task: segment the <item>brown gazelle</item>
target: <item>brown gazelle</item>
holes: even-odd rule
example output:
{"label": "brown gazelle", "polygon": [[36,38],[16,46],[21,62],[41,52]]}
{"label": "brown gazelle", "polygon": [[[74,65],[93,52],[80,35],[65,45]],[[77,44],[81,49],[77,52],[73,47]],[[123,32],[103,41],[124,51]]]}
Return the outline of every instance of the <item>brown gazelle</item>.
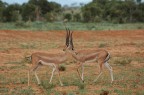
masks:
{"label": "brown gazelle", "polygon": [[[103,49],[89,50],[85,50],[75,51],[73,46],[73,42],[72,35],[73,31],[72,33],[69,29],[66,28],[67,33],[69,37],[69,41],[66,42],[69,42],[66,48],[68,48],[68,50],[79,64],[78,69],[77,67],[77,71],[82,81],[84,82],[84,64],[87,63],[92,62],[96,62],[96,61],[98,62],[100,67],[100,71],[98,76],[94,81],[95,83],[100,76],[101,76],[102,72],[102,67],[104,64],[106,68],[107,67],[110,73],[111,79],[111,84],[113,81],[113,72],[112,68],[108,63],[109,58],[110,60],[110,53],[107,51]],[[80,75],[79,71],[79,67],[82,67],[82,74]]]}
{"label": "brown gazelle", "polygon": [[[30,57],[27,57],[27,59],[30,59],[32,64],[32,65],[29,70],[28,73],[28,87],[30,84],[30,72],[34,72],[34,74],[39,85],[40,83],[40,81],[36,72],[40,66],[51,66],[53,70],[52,71],[49,83],[51,83],[53,76],[53,75],[56,70],[58,72],[58,76],[60,83],[61,86],[63,86],[63,84],[60,78],[60,75],[58,67],[59,67],[59,64],[61,64],[68,60],[69,53],[67,48],[66,48],[64,53],[54,54],[45,53],[41,52],[37,52],[33,53]],[[66,43],[65,43],[68,48],[68,46],[68,44],[67,44],[69,40],[68,35],[67,33],[66,35]]]}

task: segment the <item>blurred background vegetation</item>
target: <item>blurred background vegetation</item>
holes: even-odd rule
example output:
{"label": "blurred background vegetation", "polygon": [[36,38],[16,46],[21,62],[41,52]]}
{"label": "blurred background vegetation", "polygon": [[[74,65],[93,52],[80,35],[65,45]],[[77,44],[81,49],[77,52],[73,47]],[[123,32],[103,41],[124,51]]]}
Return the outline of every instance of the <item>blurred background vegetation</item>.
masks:
{"label": "blurred background vegetation", "polygon": [[[129,26],[129,29],[134,29],[128,25],[131,23],[135,23],[136,27],[135,29],[144,29],[144,24],[143,26],[144,18],[144,2],[141,1],[143,0],[94,0],[88,4],[84,4],[82,3],[77,6],[77,5],[66,6],[62,6],[59,4],[55,2],[50,2],[46,0],[30,0],[26,3],[21,4],[23,5],[17,4],[7,4],[7,3],[0,0],[0,29],[12,29],[21,28],[23,29],[30,28],[30,30],[35,30],[37,28],[40,30],[47,30],[46,26],[47,27],[51,26],[50,23],[59,24],[59,22],[63,21],[64,20],[71,22],[71,25],[81,25],[76,29],[79,30],[106,30],[109,29],[109,30],[117,28],[118,29],[122,28],[122,26],[126,28],[123,29],[127,29]],[[59,25],[55,27],[54,28],[57,30],[61,30],[64,28],[59,27]],[[53,26],[52,27],[48,29],[53,31]],[[33,26],[36,26],[36,28],[32,29]],[[102,28],[106,26],[107,26],[106,29]],[[116,26],[115,28],[116,23],[119,26]],[[96,25],[95,23],[100,23]],[[85,26],[87,27],[85,29],[84,25]],[[140,25],[136,24],[140,23]],[[110,27],[113,26],[115,26],[114,27]]]}

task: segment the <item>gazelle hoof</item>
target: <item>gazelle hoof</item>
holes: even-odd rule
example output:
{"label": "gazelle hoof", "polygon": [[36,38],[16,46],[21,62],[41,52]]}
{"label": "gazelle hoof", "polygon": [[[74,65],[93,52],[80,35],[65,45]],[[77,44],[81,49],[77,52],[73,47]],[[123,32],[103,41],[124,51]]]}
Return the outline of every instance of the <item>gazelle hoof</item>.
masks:
{"label": "gazelle hoof", "polygon": [[42,83],[38,83],[39,87],[41,84]]}
{"label": "gazelle hoof", "polygon": [[95,80],[92,82],[96,83],[96,80]]}
{"label": "gazelle hoof", "polygon": [[61,86],[64,86],[62,83]]}

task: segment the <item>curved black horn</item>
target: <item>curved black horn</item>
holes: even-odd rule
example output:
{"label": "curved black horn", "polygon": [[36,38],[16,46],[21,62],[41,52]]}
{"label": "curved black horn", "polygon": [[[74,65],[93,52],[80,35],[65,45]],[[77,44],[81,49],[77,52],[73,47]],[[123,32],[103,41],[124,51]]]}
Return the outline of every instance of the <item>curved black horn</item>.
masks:
{"label": "curved black horn", "polygon": [[74,32],[69,30],[70,33],[69,42],[72,47],[72,50],[74,50],[73,39],[72,33],[73,35],[73,33]]}
{"label": "curved black horn", "polygon": [[69,44],[69,38],[70,34],[67,28],[66,27],[65,25],[66,31],[66,43],[65,44],[68,48]]}

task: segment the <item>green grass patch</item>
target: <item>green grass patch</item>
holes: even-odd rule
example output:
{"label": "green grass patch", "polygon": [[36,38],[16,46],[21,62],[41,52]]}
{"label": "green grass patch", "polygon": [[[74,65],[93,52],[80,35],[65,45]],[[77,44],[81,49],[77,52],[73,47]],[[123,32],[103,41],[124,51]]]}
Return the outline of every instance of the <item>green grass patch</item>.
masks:
{"label": "green grass patch", "polygon": [[124,66],[130,63],[131,63],[132,59],[128,57],[120,57],[122,58],[118,58],[114,60],[114,64],[119,65],[123,65]]}
{"label": "green grass patch", "polygon": [[3,95],[1,94],[5,95],[4,94],[5,93],[9,92],[9,88],[1,87],[0,88],[0,95]]}
{"label": "green grass patch", "polygon": [[0,66],[0,70],[2,71],[7,69],[7,66]]}
{"label": "green grass patch", "polygon": [[21,62],[19,61],[11,61],[9,62],[4,63],[6,64],[21,64]]}
{"label": "green grass patch", "polygon": [[100,43],[98,47],[101,48],[103,48],[107,46],[107,43]]}
{"label": "green grass patch", "polygon": [[144,58],[142,57],[134,57],[133,60],[139,62],[140,63],[144,63]]}
{"label": "green grass patch", "polygon": [[51,84],[47,81],[49,80],[43,80],[41,86],[45,89],[51,89],[55,87],[56,85],[52,83]]}
{"label": "green grass patch", "polygon": [[11,95],[35,95],[33,89],[30,87],[22,89],[23,88],[16,87],[18,88],[14,88],[11,93]]}
{"label": "green grass patch", "polygon": [[140,90],[142,91],[136,92],[136,94],[134,95],[144,95],[144,90]]}
{"label": "green grass patch", "polygon": [[[72,30],[93,30],[91,31],[96,30],[129,30],[140,29],[144,29],[144,23],[135,23],[121,24],[109,23],[105,22],[99,23],[88,23],[74,22],[71,22],[67,23],[67,26]],[[1,23],[0,29],[3,30],[24,30],[39,31],[57,30],[65,30],[65,28],[63,24],[63,22],[50,22],[52,23],[48,22],[28,22],[30,23],[24,22],[16,22],[14,23]]]}
{"label": "green grass patch", "polygon": [[33,43],[28,44],[30,43],[22,43],[20,47],[23,49],[35,49],[36,47],[37,46]]}

